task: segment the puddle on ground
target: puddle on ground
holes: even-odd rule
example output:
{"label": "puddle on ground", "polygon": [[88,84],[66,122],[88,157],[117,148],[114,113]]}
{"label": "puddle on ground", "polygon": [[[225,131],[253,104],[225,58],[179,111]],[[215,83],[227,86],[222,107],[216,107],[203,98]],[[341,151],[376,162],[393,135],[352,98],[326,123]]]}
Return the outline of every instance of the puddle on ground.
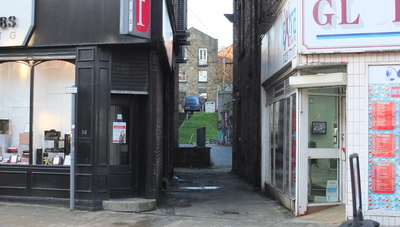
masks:
{"label": "puddle on ground", "polygon": [[239,212],[235,211],[230,211],[224,210],[226,211],[216,211],[213,213],[222,215],[225,214],[241,214]]}
{"label": "puddle on ground", "polygon": [[200,186],[195,187],[189,186],[187,187],[178,187],[178,189],[189,190],[210,190],[219,189],[223,187],[215,186],[202,186],[198,187]]}

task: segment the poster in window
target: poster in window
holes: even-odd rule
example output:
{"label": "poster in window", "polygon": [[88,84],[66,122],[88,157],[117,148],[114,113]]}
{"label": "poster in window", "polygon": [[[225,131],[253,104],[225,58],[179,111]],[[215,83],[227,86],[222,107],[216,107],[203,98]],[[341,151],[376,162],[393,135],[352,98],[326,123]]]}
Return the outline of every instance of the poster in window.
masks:
{"label": "poster in window", "polygon": [[372,104],[372,126],[374,130],[393,130],[395,126],[395,106],[393,101],[377,101]]}
{"label": "poster in window", "polygon": [[126,132],[127,128],[126,126],[126,122],[113,122],[113,143],[126,143]]}
{"label": "poster in window", "polygon": [[[364,116],[368,118],[368,210],[381,210],[400,211],[400,200],[396,199],[400,196],[400,185],[399,181],[400,159],[399,153],[400,147],[400,73],[400,65],[372,65],[368,67],[368,115],[360,115],[359,119],[354,120],[361,122]],[[362,126],[360,131],[355,133],[363,133]]]}
{"label": "poster in window", "polygon": [[377,163],[374,163],[372,167],[372,190],[374,193],[393,194],[395,191],[395,168],[393,163],[385,162],[381,162]]}
{"label": "poster in window", "polygon": [[393,134],[377,134],[372,136],[372,156],[375,157],[395,157],[395,138]]}

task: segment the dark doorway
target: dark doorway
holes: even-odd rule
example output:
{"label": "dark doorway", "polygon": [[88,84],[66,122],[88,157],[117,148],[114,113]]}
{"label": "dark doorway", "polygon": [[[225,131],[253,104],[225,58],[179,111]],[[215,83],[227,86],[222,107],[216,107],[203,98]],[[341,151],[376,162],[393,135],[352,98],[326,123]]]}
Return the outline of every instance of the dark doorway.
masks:
{"label": "dark doorway", "polygon": [[134,96],[126,95],[117,95],[112,96],[109,117],[109,147],[108,151],[109,161],[109,180],[110,198],[120,198],[136,196],[137,192],[135,185],[137,180],[137,172],[135,166],[137,166],[134,160],[138,160],[134,156],[137,156],[135,146],[136,142],[135,137],[136,132],[134,128],[135,116],[135,101]]}

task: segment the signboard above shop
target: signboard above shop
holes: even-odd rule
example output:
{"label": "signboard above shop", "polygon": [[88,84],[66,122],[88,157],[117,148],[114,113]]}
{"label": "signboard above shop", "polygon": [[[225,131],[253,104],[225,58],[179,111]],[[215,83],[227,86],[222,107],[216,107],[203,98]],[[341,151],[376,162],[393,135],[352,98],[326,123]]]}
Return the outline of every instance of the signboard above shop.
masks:
{"label": "signboard above shop", "polygon": [[34,25],[34,13],[35,9],[34,5],[35,1],[33,0],[1,0],[0,15],[0,47],[21,46],[25,46],[27,43],[32,32]]}
{"label": "signboard above shop", "polygon": [[396,0],[390,1],[362,0],[320,0],[312,1],[302,0],[302,16],[303,20],[302,33],[302,53],[313,52],[335,52],[358,51],[364,51],[390,49],[400,49],[400,1]]}
{"label": "signboard above shop", "polygon": [[151,39],[151,0],[120,0],[120,34],[125,34],[134,36],[142,38]]}

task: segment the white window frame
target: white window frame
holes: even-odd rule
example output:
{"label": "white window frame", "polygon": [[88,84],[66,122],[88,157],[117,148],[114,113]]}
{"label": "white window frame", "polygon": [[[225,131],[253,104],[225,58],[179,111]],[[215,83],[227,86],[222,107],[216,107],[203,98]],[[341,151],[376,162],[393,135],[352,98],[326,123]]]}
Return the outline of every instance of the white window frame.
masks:
{"label": "white window frame", "polygon": [[208,71],[203,70],[199,71],[199,73],[198,82],[207,82],[207,72]]}
{"label": "white window frame", "polygon": [[[187,80],[186,71],[179,71],[179,82],[186,82]],[[181,80],[181,77],[184,77],[184,80]]]}
{"label": "white window frame", "polygon": [[207,49],[205,48],[200,48],[199,51],[199,66],[206,66],[207,64]]}
{"label": "white window frame", "polygon": [[183,52],[182,56],[184,60],[187,60],[187,47],[185,46],[182,47],[182,52]]}

